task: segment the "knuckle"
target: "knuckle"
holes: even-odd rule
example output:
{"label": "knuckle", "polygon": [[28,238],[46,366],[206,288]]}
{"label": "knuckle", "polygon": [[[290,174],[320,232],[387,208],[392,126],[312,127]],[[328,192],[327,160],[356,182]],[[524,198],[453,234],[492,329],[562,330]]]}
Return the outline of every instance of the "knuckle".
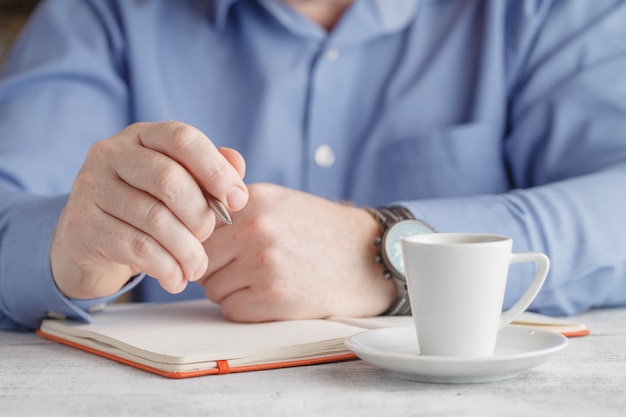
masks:
{"label": "knuckle", "polygon": [[155,241],[148,235],[144,234],[136,234],[132,239],[130,243],[130,247],[131,251],[137,259],[145,259],[151,256],[155,249],[156,245]]}
{"label": "knuckle", "polygon": [[151,122],[134,122],[126,127],[123,131],[124,132],[132,132],[133,134],[137,132],[140,132],[152,124],[154,124]]}
{"label": "knuckle", "polygon": [[263,270],[272,273],[279,270],[279,267],[281,263],[281,259],[284,259],[282,255],[278,251],[271,248],[266,248],[257,252],[256,260],[259,267]]}
{"label": "knuckle", "polygon": [[145,216],[146,223],[149,230],[164,230],[170,227],[172,223],[172,219],[170,215],[169,210],[161,203],[157,202],[150,207]]}
{"label": "knuckle", "polygon": [[[250,219],[248,225],[251,234],[261,241],[267,243],[272,242],[276,238],[278,233],[275,220],[272,219],[268,216],[261,214]],[[270,251],[266,244],[266,250]],[[269,252],[267,256],[270,256]]]}
{"label": "knuckle", "polygon": [[166,163],[157,169],[152,179],[155,189],[158,190],[158,195],[161,200],[166,202],[175,202],[180,200],[183,189],[179,172],[179,168],[176,164],[170,163]]}
{"label": "knuckle", "polygon": [[216,181],[224,176],[225,169],[228,169],[228,162],[224,159],[217,156],[211,161],[211,163],[207,165],[207,179],[214,181]]}
{"label": "knuckle", "polygon": [[95,142],[90,146],[87,152],[86,160],[97,161],[110,161],[118,156],[115,155],[118,151],[118,140],[108,139],[104,139]]}
{"label": "knuckle", "polygon": [[191,230],[194,235],[198,240],[198,241],[203,242],[207,241],[212,234],[215,228],[215,217],[209,217],[205,219],[200,219],[197,225],[192,228]]}
{"label": "knuckle", "polygon": [[185,150],[193,144],[197,140],[199,135],[197,129],[189,125],[176,122],[171,122],[169,128],[169,133],[166,137],[167,144],[175,151]]}
{"label": "knuckle", "polygon": [[98,187],[98,177],[90,171],[85,170],[81,170],[77,175],[74,180],[73,187],[73,191],[81,194],[94,189]]}
{"label": "knuckle", "polygon": [[87,152],[87,157],[93,157],[94,159],[98,159],[108,154],[110,151],[108,144],[108,141],[104,140],[100,140],[92,144],[89,148]]}

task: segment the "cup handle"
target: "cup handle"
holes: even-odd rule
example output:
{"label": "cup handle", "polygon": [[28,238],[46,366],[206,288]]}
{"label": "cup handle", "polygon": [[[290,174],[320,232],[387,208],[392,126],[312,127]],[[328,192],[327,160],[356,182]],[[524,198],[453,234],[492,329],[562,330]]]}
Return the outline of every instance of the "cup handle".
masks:
{"label": "cup handle", "polygon": [[508,310],[501,315],[499,330],[510,323],[524,311],[525,311],[537,295],[545,280],[550,266],[549,258],[545,254],[537,252],[524,252],[522,253],[513,253],[510,263],[535,262],[537,266],[537,270],[533,279],[529,287],[520,299]]}

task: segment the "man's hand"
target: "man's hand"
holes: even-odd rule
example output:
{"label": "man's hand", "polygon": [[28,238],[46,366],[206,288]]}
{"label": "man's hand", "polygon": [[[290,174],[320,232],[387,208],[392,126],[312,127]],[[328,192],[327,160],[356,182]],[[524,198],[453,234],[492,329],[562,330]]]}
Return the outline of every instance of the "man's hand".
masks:
{"label": "man's hand", "polygon": [[374,263],[375,249],[374,241],[381,228],[375,219],[363,209],[333,202],[301,192],[267,184],[249,185],[250,199],[245,209],[233,215],[233,226],[218,226],[211,238],[204,243],[210,262],[206,277],[199,281],[203,285],[208,298],[221,304],[224,315],[232,320],[253,322],[286,319],[317,318],[335,315],[362,316],[381,314],[392,302],[396,293],[395,284],[383,278],[381,266]]}
{"label": "man's hand", "polygon": [[202,244],[213,232],[216,220],[203,192],[208,193],[224,203],[229,211],[241,209],[247,203],[248,191],[242,180],[246,166],[240,154],[231,149],[216,149],[209,139],[195,128],[176,122],[161,123],[144,123],[132,125],[113,137],[95,143],[90,149],[83,165],[75,180],[68,202],[62,213],[52,242],[51,253],[52,273],[59,288],[67,296],[75,298],[91,298],[109,295],[120,289],[132,276],[142,272],[156,278],[167,291],[174,293],[182,291],[189,281],[200,279],[207,269],[208,259]]}

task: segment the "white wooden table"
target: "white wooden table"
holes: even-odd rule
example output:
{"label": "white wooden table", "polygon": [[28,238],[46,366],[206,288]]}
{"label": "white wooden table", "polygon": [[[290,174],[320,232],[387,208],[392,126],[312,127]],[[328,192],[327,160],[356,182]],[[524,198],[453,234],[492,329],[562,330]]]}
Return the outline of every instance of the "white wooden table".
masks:
{"label": "white wooden table", "polygon": [[626,309],[594,311],[575,318],[587,324],[593,334],[580,338],[572,338],[568,347],[543,364],[509,380],[484,384],[452,385],[427,384],[405,381],[359,360],[314,366],[174,380],[154,375],[68,347],[44,340],[31,333],[0,332],[0,416],[204,416],[364,416],[499,416],[547,417],[554,416],[583,417],[626,416]]}

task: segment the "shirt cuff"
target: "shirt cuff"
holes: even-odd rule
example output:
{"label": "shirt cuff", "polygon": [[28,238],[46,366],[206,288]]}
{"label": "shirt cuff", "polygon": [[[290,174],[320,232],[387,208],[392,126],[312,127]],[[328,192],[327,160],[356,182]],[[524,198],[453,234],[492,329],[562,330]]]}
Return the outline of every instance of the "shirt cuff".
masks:
{"label": "shirt cuff", "polygon": [[[528,239],[522,223],[511,220],[510,211],[499,196],[487,196],[467,197],[397,202],[411,211],[415,218],[423,221],[439,232],[466,232],[489,233],[504,235],[513,238],[513,252],[524,252],[532,250],[532,239]],[[532,276],[534,266],[529,262],[512,266],[509,272],[504,301],[505,310],[510,308],[525,291],[528,285],[528,278]]]}
{"label": "shirt cuff", "polygon": [[89,313],[102,308],[115,300],[118,296],[134,287],[142,280],[143,276],[138,276],[127,283],[120,291],[107,297],[85,300],[71,300],[64,296],[57,287],[52,276],[50,265],[50,249],[52,237],[62,210],[67,200],[67,195],[55,197],[34,199],[18,203],[7,213],[0,236],[0,329],[37,329],[43,319],[50,316],[69,318],[90,322]]}

